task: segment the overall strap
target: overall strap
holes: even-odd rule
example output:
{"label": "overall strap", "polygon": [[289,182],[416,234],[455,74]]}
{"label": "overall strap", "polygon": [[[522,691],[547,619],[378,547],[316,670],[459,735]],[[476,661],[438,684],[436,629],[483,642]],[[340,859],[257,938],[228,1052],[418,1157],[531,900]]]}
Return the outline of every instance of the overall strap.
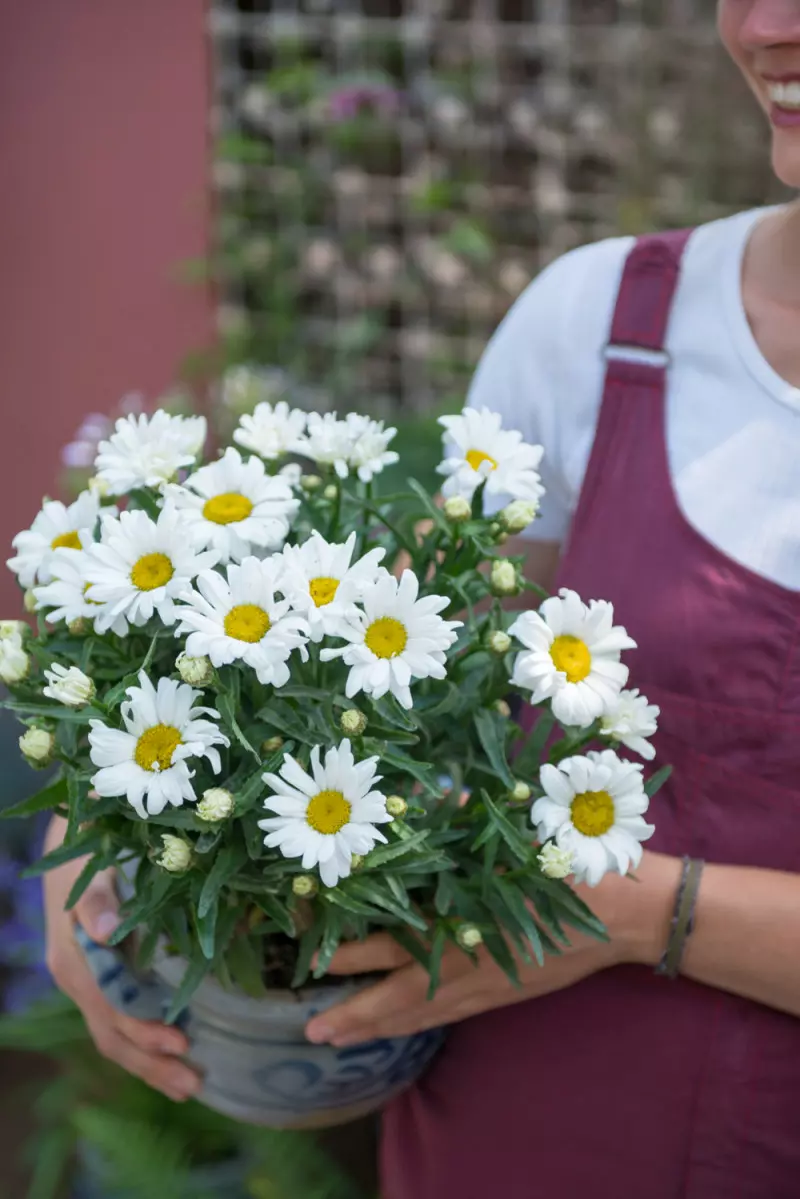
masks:
{"label": "overall strap", "polygon": [[619,507],[613,489],[625,486],[626,475],[631,482],[632,458],[641,472],[646,457],[657,463],[663,461],[663,404],[669,360],[665,347],[667,328],[680,273],[681,262],[691,229],[638,237],[626,260],[617,296],[608,342],[603,352],[606,363],[604,388],[594,441],[566,549],[567,557],[584,527],[597,518],[605,497],[611,511]]}

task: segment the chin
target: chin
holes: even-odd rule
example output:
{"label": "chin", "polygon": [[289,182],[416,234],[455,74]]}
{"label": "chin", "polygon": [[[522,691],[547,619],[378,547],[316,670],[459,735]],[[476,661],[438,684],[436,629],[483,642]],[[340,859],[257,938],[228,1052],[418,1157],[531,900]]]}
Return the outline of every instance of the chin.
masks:
{"label": "chin", "polygon": [[775,174],[782,183],[791,188],[800,191],[800,128],[789,137],[780,130],[773,131],[772,154],[772,167]]}

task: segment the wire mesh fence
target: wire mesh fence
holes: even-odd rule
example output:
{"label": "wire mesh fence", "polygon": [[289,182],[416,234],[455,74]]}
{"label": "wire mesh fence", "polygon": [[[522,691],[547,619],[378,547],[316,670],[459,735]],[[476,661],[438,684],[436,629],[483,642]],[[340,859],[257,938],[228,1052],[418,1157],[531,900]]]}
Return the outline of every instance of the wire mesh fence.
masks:
{"label": "wire mesh fence", "polygon": [[576,245],[607,236],[696,223],[774,198],[764,122],[717,43],[711,0],[215,0],[208,11],[216,89],[212,116],[217,221],[210,268],[219,286],[219,321],[229,361],[255,361],[279,368],[275,386],[302,385],[316,406],[355,405],[381,412],[425,410],[461,395],[482,346],[515,297],[547,262]]}

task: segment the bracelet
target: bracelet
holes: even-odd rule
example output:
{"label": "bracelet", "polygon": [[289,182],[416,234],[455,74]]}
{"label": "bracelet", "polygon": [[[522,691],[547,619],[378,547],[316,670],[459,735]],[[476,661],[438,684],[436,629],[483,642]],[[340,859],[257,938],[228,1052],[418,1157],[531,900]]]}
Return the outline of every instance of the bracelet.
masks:
{"label": "bracelet", "polygon": [[695,910],[704,863],[701,859],[693,859],[684,856],[681,877],[676,896],[667,944],[664,953],[655,969],[655,974],[675,980],[679,973],[686,942],[694,927]]}

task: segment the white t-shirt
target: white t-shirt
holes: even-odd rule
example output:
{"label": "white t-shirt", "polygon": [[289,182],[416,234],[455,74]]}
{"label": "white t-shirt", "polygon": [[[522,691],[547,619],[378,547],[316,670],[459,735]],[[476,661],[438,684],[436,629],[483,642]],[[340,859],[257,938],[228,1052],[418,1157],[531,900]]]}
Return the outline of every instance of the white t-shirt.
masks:
{"label": "white t-shirt", "polygon": [[[731,558],[789,589],[800,590],[800,389],[784,381],[765,360],[748,325],[741,294],[741,262],[749,235],[764,209],[744,213],[703,226],[689,239],[665,344],[671,358],[667,399],[667,449],[675,491],[684,516],[704,537]],[[519,429],[527,441],[544,445],[545,455],[541,469],[547,493],[529,536],[539,540],[562,540],[574,513],[594,438],[604,381],[603,349],[608,339],[614,304],[631,238],[619,238],[576,249],[551,265],[520,296],[492,338],[477,369],[467,402],[500,412],[505,426]]]}

